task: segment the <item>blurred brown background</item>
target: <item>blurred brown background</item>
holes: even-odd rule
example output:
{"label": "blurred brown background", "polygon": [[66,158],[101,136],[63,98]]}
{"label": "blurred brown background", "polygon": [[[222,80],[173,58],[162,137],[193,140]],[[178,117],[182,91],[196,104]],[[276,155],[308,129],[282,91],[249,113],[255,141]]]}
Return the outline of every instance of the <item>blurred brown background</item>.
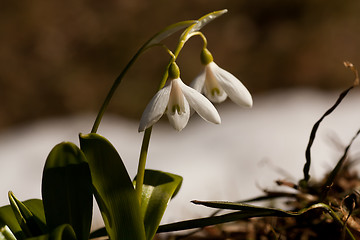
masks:
{"label": "blurred brown background", "polygon": [[[0,130],[12,125],[44,118],[87,112],[95,113],[99,108],[112,83],[135,52],[147,39],[167,25],[184,20],[195,19],[211,11],[227,8],[229,12],[202,29],[208,39],[208,46],[218,64],[239,77],[252,93],[296,87],[309,87],[325,89],[341,88],[350,84],[353,76],[343,67],[342,62],[347,59],[360,67],[360,34],[359,30],[360,16],[360,2],[348,0],[341,1],[309,0],[255,0],[249,1],[229,0],[215,1],[209,0],[175,1],[155,0],[151,1],[131,0],[88,1],[82,0],[45,1],[34,0],[30,1],[0,1]],[[108,111],[138,120],[145,106],[155,92],[168,57],[162,49],[156,48],[146,53],[129,72],[110,105]],[[199,38],[195,38],[188,42],[178,60],[183,81],[188,83],[197,75],[201,68],[199,57],[201,42]],[[170,48],[174,48],[178,35],[166,42]]]}

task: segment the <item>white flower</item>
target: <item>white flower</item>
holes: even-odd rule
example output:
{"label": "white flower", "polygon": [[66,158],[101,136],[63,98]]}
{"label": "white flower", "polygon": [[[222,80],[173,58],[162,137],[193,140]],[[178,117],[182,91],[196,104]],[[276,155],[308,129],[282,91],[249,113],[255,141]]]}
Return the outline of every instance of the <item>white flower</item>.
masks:
{"label": "white flower", "polygon": [[220,124],[221,120],[219,115],[216,109],[210,101],[200,93],[194,89],[184,84],[178,76],[177,78],[170,80],[169,84],[157,92],[145,109],[140,120],[139,132],[143,131],[153,125],[161,118],[165,112],[168,117],[169,121],[176,130],[181,131],[187,124],[190,117],[190,107],[196,111],[203,119],[213,123]]}
{"label": "white flower", "polygon": [[204,64],[204,69],[193,81],[190,85],[192,87],[198,91],[205,94],[206,97],[211,101],[217,103],[223,102],[228,96],[232,101],[241,106],[248,107],[252,107],[253,102],[251,95],[244,85],[233,75],[227,71],[221,68],[214,62],[210,52],[206,49],[203,49],[201,56],[202,63]]}

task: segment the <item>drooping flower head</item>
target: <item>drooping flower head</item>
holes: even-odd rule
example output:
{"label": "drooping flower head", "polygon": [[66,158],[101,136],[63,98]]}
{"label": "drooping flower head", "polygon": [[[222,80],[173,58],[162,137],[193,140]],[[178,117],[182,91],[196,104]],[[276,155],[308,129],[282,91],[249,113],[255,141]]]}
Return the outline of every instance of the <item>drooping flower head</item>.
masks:
{"label": "drooping flower head", "polygon": [[169,71],[169,77],[168,84],[157,92],[145,109],[140,120],[139,131],[140,132],[150,127],[154,124],[166,113],[170,123],[176,130],[181,131],[187,124],[190,117],[190,107],[196,111],[202,118],[210,122],[218,124],[221,122],[220,116],[215,108],[210,101],[196,90],[184,84],[180,78],[180,70],[175,62],[171,64]]}
{"label": "drooping flower head", "polygon": [[204,48],[201,53],[201,61],[204,66],[204,68],[201,72],[193,81],[193,82],[189,85],[198,91],[205,94],[206,97],[211,101],[217,103],[223,102],[228,96],[232,101],[241,106],[248,107],[252,107],[253,102],[252,97],[246,87],[242,84],[240,80],[233,75],[227,71],[219,67],[213,60],[212,54],[210,52],[207,48]]}

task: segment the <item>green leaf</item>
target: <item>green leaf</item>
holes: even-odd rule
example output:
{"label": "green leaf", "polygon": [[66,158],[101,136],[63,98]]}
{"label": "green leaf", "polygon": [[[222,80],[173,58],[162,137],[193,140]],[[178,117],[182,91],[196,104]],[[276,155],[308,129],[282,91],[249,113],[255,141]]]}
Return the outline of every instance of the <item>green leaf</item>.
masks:
{"label": "green leaf", "polygon": [[[12,207],[9,205],[1,207],[0,208],[0,225],[1,227],[8,226],[17,239],[25,239],[26,235],[25,234],[22,230],[16,217]],[[34,219],[43,232],[47,231],[46,230],[45,218],[43,208],[42,201],[38,199],[32,199],[30,200],[24,201],[23,203],[32,213],[34,217]]]}
{"label": "green leaf", "polygon": [[145,43],[141,49],[141,51],[145,50],[145,49],[149,48],[158,44],[163,40],[168,37],[180,30],[185,28],[197,22],[196,20],[187,20],[189,21],[184,21],[173,24],[170,25],[165,28],[154,35],[149,41]]}
{"label": "green leaf", "polygon": [[123,240],[145,240],[145,233],[143,221],[141,215],[139,203],[134,187],[122,160],[116,150],[107,139],[95,133],[91,133],[86,135],[80,134],[80,142],[81,148],[85,155],[89,164],[94,190],[94,194],[102,215],[106,229],[109,235],[110,239]]}
{"label": "green leaf", "polygon": [[[27,237],[37,236],[42,234],[46,231],[46,227],[45,224],[42,219],[44,214],[40,213],[41,209],[38,208],[42,208],[42,203],[39,207],[39,200],[32,200],[38,202],[35,204],[29,204],[29,207],[24,203],[23,203],[17,199],[11,191],[9,193],[9,198],[10,204],[16,219],[21,228],[21,229]],[[31,206],[36,208],[36,210],[40,217],[37,216],[33,214],[33,213],[30,209]]]}
{"label": "green leaf", "polygon": [[68,224],[64,224],[62,225],[61,225],[52,230],[50,234],[46,234],[39,236],[31,238],[26,239],[29,240],[77,240],[76,235],[72,227]]}
{"label": "green leaf", "polygon": [[23,201],[23,203],[31,212],[34,216],[37,222],[38,221],[39,221],[39,225],[43,231],[43,232],[47,231],[46,224],[45,214],[44,212],[43,201],[39,199],[31,199],[29,200]]}
{"label": "green leaf", "polygon": [[5,226],[1,227],[0,230],[0,239],[3,240],[16,240],[16,238],[12,231],[11,230],[6,224]]}
{"label": "green leaf", "polygon": [[64,142],[55,146],[49,154],[47,158],[43,172],[42,185],[42,194],[46,218],[49,232],[61,225],[66,224],[70,224],[74,230],[79,240],[85,240],[89,238],[92,217],[93,203],[91,178],[88,164],[83,153],[74,143]]}
{"label": "green leaf", "polygon": [[153,239],[167,206],[169,201],[172,197],[176,195],[181,186],[182,181],[182,177],[180,176],[169,173],[153,170],[146,170],[145,172],[143,190],[142,189],[141,211],[144,218],[144,223],[146,235],[146,239],[150,240]]}
{"label": "green leaf", "polygon": [[280,209],[265,207],[256,206],[248,204],[236,202],[216,201],[199,201],[193,200],[192,203],[205,206],[208,207],[220,209],[235,210],[250,211],[256,213],[270,214],[274,214],[281,217],[284,216],[292,216],[299,215],[299,213],[297,213],[286,211]]}
{"label": "green leaf", "polygon": [[296,217],[306,213],[313,210],[318,209],[330,214],[337,224],[338,224],[342,227],[345,227],[347,233],[351,239],[355,239],[351,232],[349,230],[343,223],[337,214],[333,211],[331,207],[323,203],[317,203],[301,210],[298,212],[285,211],[280,209],[271,208],[255,206],[247,204],[241,203],[228,202],[220,201],[192,201],[193,203],[213,208],[221,209],[234,210],[241,210],[223,215],[207,217],[173,223],[160,226],[158,232],[163,232],[184,230],[203,227],[229,222],[256,217],[274,216],[279,217]]}
{"label": "green leaf", "polygon": [[225,9],[223,10],[215,11],[205,15],[198,19],[197,22],[187,28],[184,32],[181,37],[182,40],[183,38],[186,42],[191,35],[191,34],[200,30],[206,25],[210,22],[218,17],[222,16],[223,14],[227,13],[227,9]]}
{"label": "green leaf", "polygon": [[182,35],[183,36],[186,34],[190,35],[192,33],[198,31],[210,22],[216,18],[222,15],[228,11],[225,9],[223,10],[215,11],[210,13],[203,16],[197,20],[191,20],[179,22],[168,26],[154,35],[148,42],[146,42],[140,50],[141,52],[149,48],[158,44],[163,40],[173,34],[182,29],[188,27]]}
{"label": "green leaf", "polygon": [[10,205],[5,205],[7,206],[0,207],[0,225],[1,227],[8,226],[14,234],[15,235],[17,239],[23,239],[25,238],[25,234],[23,233],[21,228],[14,214]]}

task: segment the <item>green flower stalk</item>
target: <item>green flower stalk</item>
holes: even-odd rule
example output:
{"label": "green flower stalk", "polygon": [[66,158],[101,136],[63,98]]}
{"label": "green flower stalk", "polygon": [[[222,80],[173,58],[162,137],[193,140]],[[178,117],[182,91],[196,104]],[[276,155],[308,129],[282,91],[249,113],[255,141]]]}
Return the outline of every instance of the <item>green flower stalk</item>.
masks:
{"label": "green flower stalk", "polygon": [[[191,105],[204,119],[213,122],[220,123],[220,118],[215,108],[206,100],[181,81],[180,77],[170,76],[171,80],[169,85],[165,86],[169,73],[169,68],[174,65],[178,56],[186,42],[193,36],[200,34],[199,30],[211,21],[227,12],[226,8],[225,10],[216,11],[208,14],[195,21],[193,20],[176,23],[167,27],[150,38],[138,51],[126,66],[115,81],[111,88],[100,109],[92,128],[91,133],[96,133],[100,124],[102,118],[107,107],[115,92],[125,75],[140,55],[153,46],[162,46],[161,41],[181,29],[186,28],[180,37],[178,44],[174,52],[168,51],[171,57],[159,86],[159,93],[156,94],[153,101],[145,111],[144,116],[140,123],[139,131],[144,131],[144,135],[140,152],[138,169],[135,187],[139,201],[141,202],[142,187],[143,183],[147,155],[152,129],[152,125],[164,114],[169,102],[172,109],[176,110],[170,120],[174,127],[179,130],[187,125],[189,109]],[[151,114],[153,109],[155,113]]]}
{"label": "green flower stalk", "polygon": [[[178,56],[185,44],[192,36],[199,35],[199,30],[211,21],[227,12],[226,8],[225,10],[216,11],[208,14],[200,18],[197,22],[186,28],[186,29],[182,34],[179,40],[179,42],[173,54],[171,59],[168,64],[165,72],[160,83],[159,92],[164,87],[168,78],[169,72],[170,67],[176,60]],[[144,177],[146,161],[148,150],[149,143],[152,130],[152,125],[148,128],[142,126],[141,121],[140,123],[139,130],[145,129],[142,145],[140,153],[139,162],[136,181],[136,185],[135,188],[141,205],[142,188]],[[160,118],[165,113],[163,112]],[[162,102],[167,102],[163,100]]]}

